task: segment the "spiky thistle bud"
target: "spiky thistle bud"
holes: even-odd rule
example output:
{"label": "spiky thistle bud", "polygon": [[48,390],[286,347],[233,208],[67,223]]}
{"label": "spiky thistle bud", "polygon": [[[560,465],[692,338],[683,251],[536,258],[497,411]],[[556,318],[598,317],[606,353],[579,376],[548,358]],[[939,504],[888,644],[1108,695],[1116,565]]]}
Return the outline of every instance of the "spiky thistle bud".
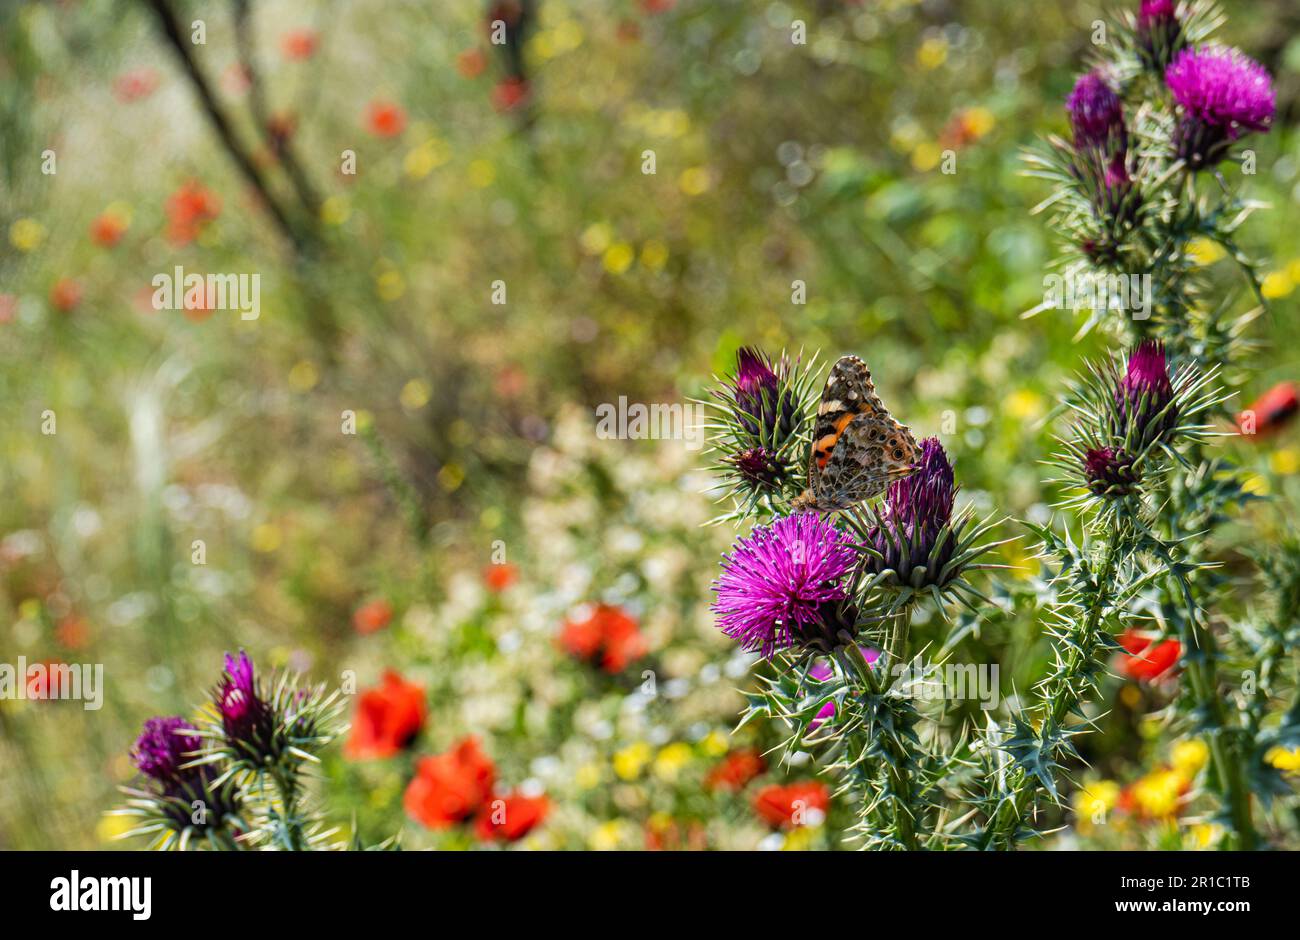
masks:
{"label": "spiky thistle bud", "polygon": [[226,654],[224,672],[214,696],[228,745],[256,759],[268,758],[273,717],[268,706],[259,693],[252,662],[242,649],[237,659],[230,654]]}
{"label": "spiky thistle bud", "polygon": [[1133,456],[1118,448],[1112,447],[1087,449],[1084,459],[1084,474],[1090,491],[1099,496],[1126,496],[1134,493],[1142,478],[1140,469],[1136,467]]}
{"label": "spiky thistle bud", "polygon": [[1178,407],[1169,373],[1163,345],[1156,341],[1146,339],[1131,351],[1127,359],[1126,369],[1115,390],[1117,436],[1129,443],[1132,451],[1140,451],[1151,443],[1165,438],[1178,422]]}
{"label": "spiky thistle bud", "polygon": [[131,760],[141,773],[168,788],[175,788],[191,775],[181,769],[183,765],[198,752],[201,746],[201,739],[195,734],[187,734],[197,730],[181,716],[159,717],[147,719],[131,751]]}
{"label": "spiky thistle bud", "polygon": [[738,351],[734,376],[723,379],[712,391],[714,420],[710,443],[717,456],[715,466],[736,506],[736,517],[747,516],[763,507],[766,512],[797,494],[808,451],[807,435],[815,400],[811,367],[782,355],[774,360],[765,353],[747,346]]}
{"label": "spiky thistle bud", "polygon": [[1161,73],[1182,43],[1182,25],[1177,16],[1175,0],[1141,0],[1136,26],[1137,47],[1139,56],[1146,68]]}
{"label": "spiky thistle bud", "polygon": [[952,465],[937,437],[921,441],[921,455],[914,473],[889,485],[883,507],[867,509],[865,517],[859,514],[856,525],[863,533],[863,563],[866,574],[872,576],[869,584],[902,590],[895,601],[904,602],[918,591],[940,592],[969,590],[962,576],[977,565],[972,563],[991,546],[973,544],[989,527],[982,525],[970,528],[970,511],[953,514],[957,489]]}
{"label": "spiky thistle bud", "polygon": [[1136,219],[1140,205],[1140,195],[1129,172],[1128,137],[1121,99],[1102,74],[1095,70],[1081,75],[1065,103],[1073,134],[1072,173],[1091,204],[1096,218],[1102,227],[1102,237],[1087,239],[1083,245],[1084,253],[1097,263],[1114,261],[1117,248]]}
{"label": "spiky thistle bud", "polygon": [[[766,354],[752,347],[743,347],[737,353],[737,372],[730,392],[737,409],[737,416],[748,431],[762,442],[773,442],[782,440],[793,431],[797,403]],[[785,373],[787,367],[782,363],[776,367]]]}
{"label": "spiky thistle bud", "polygon": [[1084,74],[1077,81],[1065,103],[1072,130],[1076,152],[1100,151],[1108,155],[1127,150],[1127,136],[1121,99],[1100,72],[1094,70]]}
{"label": "spiky thistle bud", "polygon": [[132,816],[141,819],[140,826],[124,835],[152,835],[157,848],[186,848],[201,838],[210,845],[233,846],[232,839],[247,828],[240,816],[242,796],[232,777],[221,780],[211,764],[202,762],[203,734],[181,716],[160,716],[148,719],[130,751],[131,761],[148,781],[142,786],[121,788],[129,798],[125,808],[115,811],[117,815]]}
{"label": "spiky thistle bud", "polygon": [[740,477],[755,488],[776,488],[780,482],[783,470],[781,464],[767,448],[760,446],[747,449],[732,457],[726,459],[733,466]]}
{"label": "spiky thistle bud", "polygon": [[955,546],[948,528],[951,522],[956,488],[952,467],[942,446],[935,437],[921,441],[921,455],[916,473],[891,484],[887,492],[884,507],[867,543],[876,551],[866,561],[867,570],[875,574],[890,570],[896,572],[904,583],[910,583],[913,573],[919,574],[924,582],[937,578],[951,556]]}

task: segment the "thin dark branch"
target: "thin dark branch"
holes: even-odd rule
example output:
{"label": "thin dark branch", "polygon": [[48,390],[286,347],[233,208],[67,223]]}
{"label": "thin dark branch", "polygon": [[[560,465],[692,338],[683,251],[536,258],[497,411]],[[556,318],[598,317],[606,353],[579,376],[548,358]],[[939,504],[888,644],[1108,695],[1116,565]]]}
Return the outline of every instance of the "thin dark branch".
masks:
{"label": "thin dark branch", "polygon": [[248,154],[241,146],[228,120],[217,104],[214,94],[193,56],[181,25],[166,0],[146,0],[156,16],[163,35],[177,56],[221,142],[243,175],[259,194],[279,229],[297,252],[301,253],[303,246],[302,238],[272,194],[266,182]]}
{"label": "thin dark branch", "polygon": [[291,137],[273,138],[270,131],[270,116],[266,106],[264,90],[255,61],[252,38],[251,7],[248,0],[235,0],[234,11],[236,44],[240,61],[249,82],[249,101],[254,120],[262,137],[280,160],[303,207],[313,220],[318,217],[320,200],[296,154]]}

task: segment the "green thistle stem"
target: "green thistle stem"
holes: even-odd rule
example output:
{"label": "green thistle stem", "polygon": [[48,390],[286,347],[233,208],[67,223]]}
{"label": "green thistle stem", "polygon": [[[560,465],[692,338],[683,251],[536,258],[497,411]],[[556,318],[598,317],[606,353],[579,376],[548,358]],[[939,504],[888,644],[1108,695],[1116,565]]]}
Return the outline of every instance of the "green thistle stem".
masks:
{"label": "green thistle stem", "polygon": [[1182,628],[1180,638],[1185,650],[1199,650],[1198,654],[1185,657],[1185,673],[1194,700],[1205,721],[1205,735],[1210,754],[1213,777],[1212,784],[1231,822],[1231,830],[1222,841],[1221,849],[1229,850],[1253,850],[1257,845],[1258,838],[1253,821],[1250,793],[1242,772],[1243,762],[1237,748],[1229,747],[1225,737],[1226,725],[1222,702],[1218,695],[1214,666],[1216,647],[1212,632],[1202,627],[1193,610]]}
{"label": "green thistle stem", "polygon": [[[1120,527],[1117,521],[1107,534],[1102,563],[1088,601],[1084,623],[1077,643],[1071,645],[1065,653],[1065,667],[1054,684],[1044,691],[1042,707],[1045,725],[1060,725],[1082,701],[1087,684],[1074,681],[1086,668],[1094,656],[1105,609],[1112,601],[1110,588],[1119,564],[1121,536]],[[980,847],[984,849],[1009,849],[1014,847],[1016,829],[1042,787],[1041,782],[1036,776],[1019,768],[1009,783],[1010,794],[1004,799],[984,832]]]}
{"label": "green thistle stem", "polygon": [[[911,775],[909,768],[912,756],[896,735],[883,734],[881,745],[887,756],[887,775],[891,791],[894,795],[892,815],[880,827],[885,830],[892,823],[893,835],[900,845],[907,850],[920,850],[915,824]],[[847,674],[856,676],[862,688],[868,693],[880,695],[887,685],[866,661],[859,648],[855,645],[838,651],[838,657]],[[899,615],[910,621],[907,610]],[[883,665],[889,669],[892,659]]]}
{"label": "green thistle stem", "polygon": [[[899,734],[884,734],[882,743],[889,759],[887,773],[890,789],[894,796],[892,820],[895,838],[908,851],[920,850],[916,829],[913,786],[910,769],[913,757]],[[884,668],[891,670],[898,664],[907,662],[907,641],[911,617],[911,604],[905,604],[894,613]],[[860,653],[853,658],[861,660],[864,668],[870,670]],[[887,686],[887,682],[880,682],[881,687]]]}
{"label": "green thistle stem", "polygon": [[279,813],[281,825],[280,833],[284,848],[289,851],[305,851],[306,842],[297,810],[299,791],[296,773],[292,770],[277,766],[270,773],[280,798],[281,806]]}

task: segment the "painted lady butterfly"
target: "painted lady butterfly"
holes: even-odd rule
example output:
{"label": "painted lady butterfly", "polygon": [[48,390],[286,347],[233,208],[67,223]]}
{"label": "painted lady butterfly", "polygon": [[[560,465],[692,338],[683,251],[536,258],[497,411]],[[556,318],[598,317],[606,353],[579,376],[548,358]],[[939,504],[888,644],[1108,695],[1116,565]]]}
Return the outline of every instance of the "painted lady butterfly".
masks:
{"label": "painted lady butterfly", "polygon": [[809,487],[794,502],[795,510],[838,511],[881,493],[889,483],[912,472],[920,451],[911,431],[892,417],[876,393],[870,372],[864,361],[855,356],[845,356],[836,362],[830,373],[819,405],[809,463]]}

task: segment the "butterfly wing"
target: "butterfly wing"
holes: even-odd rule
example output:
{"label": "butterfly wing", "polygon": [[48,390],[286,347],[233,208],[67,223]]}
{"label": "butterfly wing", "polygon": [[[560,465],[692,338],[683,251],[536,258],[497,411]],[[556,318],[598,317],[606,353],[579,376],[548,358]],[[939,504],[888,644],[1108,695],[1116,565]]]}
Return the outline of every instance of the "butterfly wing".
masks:
{"label": "butterfly wing", "polygon": [[867,365],[859,357],[847,356],[840,359],[832,369],[819,406],[809,466],[809,489],[817,508],[823,511],[843,509],[855,503],[879,495],[890,481],[910,472],[920,451],[911,431],[891,416],[877,394]]}

